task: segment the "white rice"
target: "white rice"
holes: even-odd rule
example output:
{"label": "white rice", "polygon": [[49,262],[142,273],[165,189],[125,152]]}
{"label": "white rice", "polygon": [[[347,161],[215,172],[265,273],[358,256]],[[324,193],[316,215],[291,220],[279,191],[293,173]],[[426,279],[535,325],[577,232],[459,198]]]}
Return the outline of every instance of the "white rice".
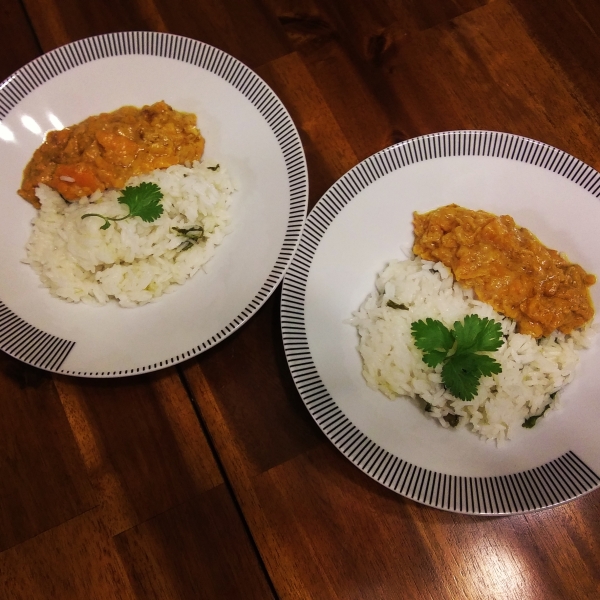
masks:
{"label": "white rice", "polygon": [[[30,264],[52,295],[68,301],[102,305],[114,299],[123,307],[133,307],[153,301],[162,295],[173,291],[196,273],[211,257],[229,230],[230,216],[230,197],[235,188],[223,165],[195,161],[191,167],[177,165],[130,179],[126,186],[136,186],[143,182],[155,182],[162,191],[163,215],[149,224],[137,216],[112,223],[108,229],[102,230],[103,220],[96,217],[80,218],[92,212],[113,217],[127,215],[128,207],[117,202],[122,193],[114,190],[96,193],[75,203],[68,203],[54,190],[42,184],[35,191],[42,206],[33,222],[33,231],[27,244],[25,262]],[[173,228],[187,229],[201,225],[205,232],[200,240],[184,251],[186,239]]]}
{"label": "white rice", "polygon": [[[560,390],[572,380],[579,360],[577,351],[588,346],[586,334],[578,330],[568,335],[555,333],[538,341],[532,337],[514,332],[516,323],[493,310],[489,305],[474,299],[472,290],[462,288],[443,264],[416,259],[392,262],[377,276],[376,289],[353,316],[351,323],[357,327],[360,339],[358,348],[363,361],[363,374],[369,386],[382,392],[392,399],[403,396],[417,400],[426,413],[446,428],[451,426],[444,417],[456,414],[459,418],[458,427],[466,427],[483,438],[500,441],[510,438],[529,416],[538,415],[550,404],[544,418],[557,407]],[[410,328],[414,321],[429,318],[440,320],[449,328],[470,313],[500,321],[505,339],[501,348],[490,355],[501,364],[502,373],[481,378],[476,397],[471,401],[461,401],[448,392],[442,383],[441,364],[434,369],[424,364],[422,350],[416,349]],[[407,310],[389,307],[388,300],[406,306]]]}

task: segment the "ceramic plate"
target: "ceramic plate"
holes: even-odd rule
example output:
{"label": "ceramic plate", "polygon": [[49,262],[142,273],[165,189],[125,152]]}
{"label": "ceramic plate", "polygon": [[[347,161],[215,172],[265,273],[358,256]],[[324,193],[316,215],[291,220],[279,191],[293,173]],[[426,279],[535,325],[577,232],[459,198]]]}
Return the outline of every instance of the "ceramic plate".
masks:
{"label": "ceramic plate", "polygon": [[[561,250],[592,273],[600,274],[600,174],[574,157],[542,143],[510,134],[480,131],[463,131],[429,135],[395,145],[363,161],[333,185],[310,213],[297,252],[284,280],[281,316],[286,355],[295,383],[310,413],[335,446],[360,469],[385,486],[416,501],[442,509],[473,514],[509,514],[535,510],[568,501],[600,485],[600,397],[599,343],[583,352],[577,376],[561,396],[561,408],[548,414],[531,429],[522,429],[515,438],[501,445],[483,441],[467,430],[445,429],[404,398],[393,401],[368,387],[362,377],[356,329],[346,322],[374,288],[375,276],[391,259],[403,259],[412,247],[412,213],[427,211],[454,202],[468,208],[513,215],[517,223],[532,230],[546,245]],[[595,305],[600,307],[600,284],[591,288]]]}
{"label": "ceramic plate", "polygon": [[[40,57],[11,76],[0,87],[0,186],[3,210],[0,233],[0,349],[25,362],[50,371],[89,377],[112,377],[150,371],[180,362],[218,343],[251,317],[278,285],[296,248],[305,218],[307,202],[307,174],[302,146],[291,118],[272,90],[251,69],[218,49],[190,39],[162,33],[128,32],[100,36],[75,42]],[[204,269],[173,293],[163,296],[158,302],[127,310],[114,304],[101,307],[73,304],[51,297],[30,267],[21,262],[36,210],[17,195],[23,169],[48,130],[74,124],[91,115],[129,105],[141,106],[164,100],[178,110],[195,113],[206,144],[205,157],[225,164],[238,185],[232,208],[232,230]]]}

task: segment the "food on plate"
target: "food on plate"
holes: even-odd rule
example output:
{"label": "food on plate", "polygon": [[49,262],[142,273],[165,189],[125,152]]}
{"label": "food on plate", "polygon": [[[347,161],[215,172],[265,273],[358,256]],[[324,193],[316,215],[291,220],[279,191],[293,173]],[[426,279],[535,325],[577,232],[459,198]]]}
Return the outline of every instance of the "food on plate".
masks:
{"label": "food on plate", "polygon": [[208,261],[229,230],[230,216],[230,198],[235,188],[224,167],[213,162],[200,161],[204,151],[204,139],[196,127],[196,115],[175,111],[163,101],[140,109],[129,106],[88,118],[81,123],[59,131],[50,132],[25,169],[20,195],[39,208],[26,249],[26,259],[53,296],[72,302],[103,304],[115,299],[121,306],[132,307],[152,301],[186,281]]}
{"label": "food on plate", "polygon": [[141,218],[141,220],[149,223],[154,221],[160,217],[163,213],[163,207],[161,202],[164,195],[156,183],[143,182],[134,187],[128,186],[122,190],[121,194],[117,199],[119,203],[127,206],[128,210],[127,214],[116,217],[107,216],[96,213],[87,213],[81,216],[81,219],[96,217],[102,219],[104,222],[100,228],[101,230],[108,229],[112,222],[122,221],[136,216]]}
{"label": "food on plate", "polygon": [[[546,249],[531,233],[516,226],[510,217],[500,217],[451,205],[430,213],[426,220],[415,214],[415,257],[404,261],[392,260],[376,278],[376,287],[353,316],[352,322],[357,328],[364,376],[368,384],[393,399],[402,396],[409,397],[444,427],[466,427],[483,438],[500,441],[510,438],[518,429],[533,427],[542,416],[557,406],[561,390],[573,379],[579,359],[578,351],[589,346],[588,325],[594,315],[588,288],[596,279],[577,265],[572,265],[556,252]],[[561,299],[555,306],[533,314],[531,297],[542,303],[554,292]],[[569,314],[563,301],[567,298],[575,298],[573,314]],[[552,323],[557,323],[553,330],[547,331]]]}
{"label": "food on plate", "polygon": [[478,299],[490,304],[499,312],[517,321],[518,331],[538,337],[550,335],[555,329],[567,334],[592,320],[594,312],[588,288],[596,281],[595,275],[587,274],[581,266],[571,263],[555,250],[547,248],[528,230],[518,226],[510,215],[497,216],[480,210],[474,211],[452,204],[424,214],[415,213],[413,222],[415,237],[413,252],[425,260],[439,261],[451,269],[457,281],[466,287],[473,288]]}
{"label": "food on plate", "polygon": [[19,194],[39,209],[39,202],[35,190],[42,183],[57,191],[66,201],[77,201],[99,190],[123,188],[131,177],[178,164],[189,164],[202,158],[205,142],[197,128],[195,115],[176,111],[163,101],[141,107],[125,106],[111,112],[89,117],[80,123],[48,134],[25,168]]}
{"label": "food on plate", "polygon": [[453,330],[448,329],[441,321],[429,318],[411,323],[411,332],[416,347],[423,351],[423,360],[429,367],[436,367],[442,363],[442,381],[452,395],[464,401],[470,401],[475,397],[481,376],[502,373],[502,365],[487,353],[498,350],[503,344],[501,324],[487,317],[482,319],[477,314],[465,315],[463,322],[455,321]]}
{"label": "food on plate", "polygon": [[152,301],[165,293],[173,291],[199,270],[211,257],[229,230],[231,196],[234,186],[224,167],[213,163],[195,161],[189,166],[177,165],[128,179],[124,190],[99,191],[74,203],[66,202],[57,191],[44,184],[39,185],[35,190],[42,206],[33,222],[33,231],[27,244],[25,261],[31,265],[52,295],[71,302],[105,304],[114,298],[121,306],[132,307]]}

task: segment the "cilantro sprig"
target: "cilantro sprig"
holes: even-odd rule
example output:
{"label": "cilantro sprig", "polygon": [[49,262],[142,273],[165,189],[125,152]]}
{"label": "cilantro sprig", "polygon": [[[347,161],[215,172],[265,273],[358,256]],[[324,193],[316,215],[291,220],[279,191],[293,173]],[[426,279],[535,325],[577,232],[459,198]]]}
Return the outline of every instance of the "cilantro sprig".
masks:
{"label": "cilantro sprig", "polygon": [[443,383],[452,395],[464,401],[470,401],[475,397],[481,377],[499,373],[502,371],[501,365],[490,356],[481,352],[492,352],[498,350],[503,343],[500,323],[488,318],[481,318],[477,315],[467,315],[463,322],[456,321],[452,332],[442,322],[429,318],[411,323],[411,331],[416,347],[423,351],[423,361],[433,369],[443,362],[442,375]]}
{"label": "cilantro sprig", "polygon": [[94,213],[88,213],[80,217],[83,219],[94,216],[104,219],[104,224],[99,228],[103,230],[110,228],[111,221],[119,221],[127,219],[131,217],[139,217],[146,222],[152,222],[159,218],[163,212],[163,207],[161,203],[163,194],[158,185],[154,183],[144,182],[135,187],[129,186],[122,191],[122,195],[118,199],[119,203],[124,204],[129,208],[129,213],[121,217],[109,217]]}

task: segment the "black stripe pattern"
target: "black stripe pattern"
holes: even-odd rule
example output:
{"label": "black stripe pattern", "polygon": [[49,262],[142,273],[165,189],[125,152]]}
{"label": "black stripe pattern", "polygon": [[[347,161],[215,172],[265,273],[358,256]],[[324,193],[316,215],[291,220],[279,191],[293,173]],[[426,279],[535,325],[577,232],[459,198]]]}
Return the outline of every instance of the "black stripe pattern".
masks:
{"label": "black stripe pattern", "polygon": [[31,365],[49,370],[59,370],[64,361],[76,343],[65,340],[44,332],[29,324],[12,312],[0,300],[0,348],[10,355]]}
{"label": "black stripe pattern", "polygon": [[[147,55],[164,57],[190,64],[213,73],[226,81],[245,96],[259,112],[268,124],[276,138],[285,161],[289,190],[289,208],[286,232],[279,254],[264,284],[237,317],[209,339],[192,348],[153,364],[111,372],[71,371],[60,368],[66,356],[58,363],[43,362],[36,366],[67,374],[92,377],[110,377],[136,374],[151,371],[177,363],[199,354],[222,340],[233,332],[260,308],[281,280],[297,246],[306,216],[308,193],[308,184],[305,157],[298,133],[290,116],[280,100],[260,77],[237,59],[214,47],[185,37],[155,32],[121,32],[84,39],[49,52],[31,62],[0,84],[0,122],[24,98],[39,86],[64,72],[83,64],[106,57],[126,55]],[[0,349],[10,354],[9,346],[0,341]],[[32,337],[29,346],[34,347],[39,337]],[[69,342],[69,352],[74,348],[75,343]],[[27,354],[13,355],[23,360]],[[5,330],[0,323],[0,333]]]}
{"label": "black stripe pattern", "polygon": [[361,191],[380,178],[397,170],[422,161],[452,156],[490,156],[523,162],[547,169],[569,179],[595,196],[600,196],[600,174],[591,167],[562,151],[537,141],[505,133],[481,131],[455,131],[428,135],[397,144],[366,159],[347,173],[328,190],[308,216],[302,238],[284,280],[281,303],[281,320],[285,352],[296,386],[310,413],[327,436],[345,456],[366,473],[387,487],[416,501],[442,509],[473,514],[506,514],[521,513],[551,506],[570,500],[599,486],[600,477],[576,455],[570,451],[546,464],[526,471],[498,477],[465,477],[434,472],[409,463],[383,449],[358,429],[344,414],[323,384],[312,358],[305,328],[304,305],[308,277],[313,258],[321,240],[335,217]]}

